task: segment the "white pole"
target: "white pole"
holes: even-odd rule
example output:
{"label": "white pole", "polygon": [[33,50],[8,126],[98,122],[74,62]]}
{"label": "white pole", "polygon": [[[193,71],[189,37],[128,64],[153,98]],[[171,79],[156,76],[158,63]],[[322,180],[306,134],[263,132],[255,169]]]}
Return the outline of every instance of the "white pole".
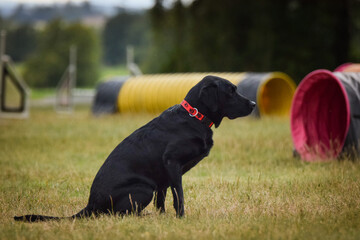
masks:
{"label": "white pole", "polygon": [[6,39],[6,32],[5,30],[1,30],[0,37],[1,35],[1,39],[0,54],[1,58],[5,53],[5,47],[6,41],[5,43]]}
{"label": "white pole", "polygon": [[5,60],[5,52],[6,36],[6,32],[5,30],[1,30],[0,37],[0,106],[2,103],[2,97],[3,99],[2,92],[2,87],[4,79],[4,65],[3,61]]}
{"label": "white pole", "polygon": [[70,80],[72,89],[75,89],[76,85],[76,79],[77,63],[76,65],[77,57],[77,47],[74,45],[73,44],[70,48],[70,69],[69,67],[70,75]]}

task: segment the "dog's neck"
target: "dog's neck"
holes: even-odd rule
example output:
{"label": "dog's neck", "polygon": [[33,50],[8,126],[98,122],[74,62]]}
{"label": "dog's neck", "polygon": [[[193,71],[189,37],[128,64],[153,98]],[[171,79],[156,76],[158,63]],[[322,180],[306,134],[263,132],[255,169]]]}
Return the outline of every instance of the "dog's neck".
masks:
{"label": "dog's neck", "polygon": [[198,120],[210,128],[211,128],[214,123],[207,117],[199,111],[196,107],[192,107],[186,100],[184,100],[181,102],[181,106],[190,114],[188,115],[195,118]]}
{"label": "dog's neck", "polygon": [[219,126],[223,118],[224,117],[222,113],[218,111],[216,112],[212,112],[210,109],[210,107],[203,103],[192,99],[187,96],[185,99],[193,108],[197,108],[199,112],[206,116],[209,119],[213,122],[216,128]]}

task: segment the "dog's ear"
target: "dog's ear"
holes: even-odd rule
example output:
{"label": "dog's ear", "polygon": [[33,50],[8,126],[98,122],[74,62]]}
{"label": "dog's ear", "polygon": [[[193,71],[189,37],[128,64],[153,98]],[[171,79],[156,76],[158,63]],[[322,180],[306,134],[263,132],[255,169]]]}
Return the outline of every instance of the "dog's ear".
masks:
{"label": "dog's ear", "polygon": [[199,96],[200,101],[207,106],[210,110],[210,111],[214,112],[218,111],[219,108],[218,103],[219,99],[218,98],[218,84],[215,84],[217,83],[213,81],[211,82],[210,82],[201,87],[200,91]]}

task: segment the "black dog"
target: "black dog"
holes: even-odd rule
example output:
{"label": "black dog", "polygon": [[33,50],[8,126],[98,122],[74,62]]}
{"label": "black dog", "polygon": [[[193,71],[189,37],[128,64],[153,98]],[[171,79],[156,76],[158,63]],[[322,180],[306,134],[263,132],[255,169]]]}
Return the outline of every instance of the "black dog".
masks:
{"label": "black dog", "polygon": [[[256,104],[237,93],[237,86],[224,79],[213,76],[207,76],[191,89],[181,104],[169,108],[160,115],[133,133],[119,144],[108,157],[97,174],[92,185],[88,204],[83,210],[69,218],[88,217],[92,215],[115,213],[115,214],[140,213],[151,201],[155,192],[154,204],[161,212],[165,211],[165,200],[167,188],[171,187],[174,208],[178,217],[184,216],[184,200],[182,184],[182,175],[192,168],[201,160],[208,155],[213,144],[211,127],[213,122],[217,128],[224,117],[232,119],[250,114]],[[27,215],[13,218],[16,220],[33,221],[42,221],[62,218],[38,215]]]}

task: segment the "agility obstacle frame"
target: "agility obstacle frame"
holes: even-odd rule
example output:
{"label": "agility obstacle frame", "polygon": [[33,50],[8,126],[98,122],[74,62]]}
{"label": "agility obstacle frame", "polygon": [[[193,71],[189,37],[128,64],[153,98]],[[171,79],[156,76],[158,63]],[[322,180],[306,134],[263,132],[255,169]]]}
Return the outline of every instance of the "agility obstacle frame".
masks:
{"label": "agility obstacle frame", "polygon": [[60,80],[56,89],[55,110],[59,113],[72,113],[74,105],[74,94],[73,92],[75,88],[76,84],[76,77],[77,67],[76,63],[77,53],[77,49],[75,46],[71,46],[69,52],[69,64]]}
{"label": "agility obstacle frame", "polygon": [[5,54],[5,50],[6,32],[1,30],[0,36],[1,34],[0,53],[0,118],[27,118],[29,115],[29,88],[20,76],[16,74],[16,72],[12,66],[11,58]]}

